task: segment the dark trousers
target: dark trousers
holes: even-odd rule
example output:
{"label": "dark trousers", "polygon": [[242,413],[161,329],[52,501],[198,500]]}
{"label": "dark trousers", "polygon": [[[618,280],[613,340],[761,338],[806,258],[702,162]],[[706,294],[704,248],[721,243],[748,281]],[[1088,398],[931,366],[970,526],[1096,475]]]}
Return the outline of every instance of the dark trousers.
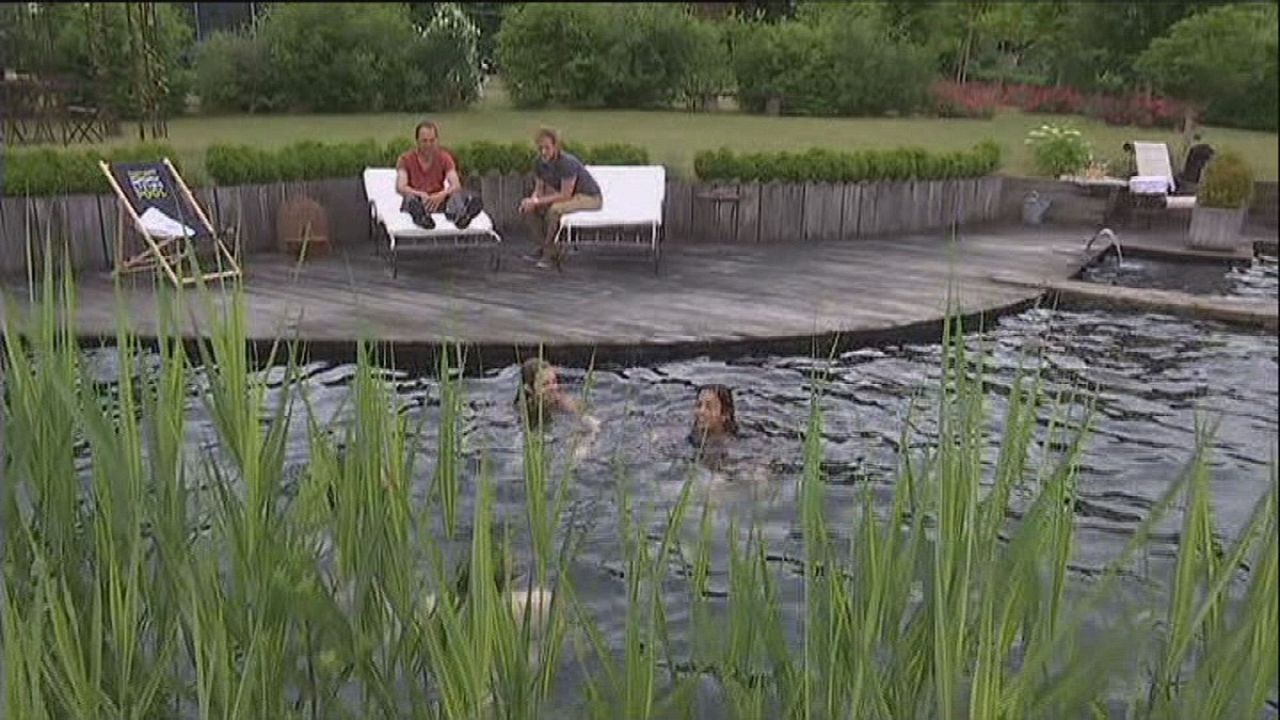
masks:
{"label": "dark trousers", "polygon": [[[468,202],[474,198],[474,202],[479,206],[480,202],[479,196],[466,190],[462,189],[446,198],[443,210],[438,208],[435,212],[442,212],[450,222],[455,222],[464,212]],[[403,199],[401,210],[414,218],[417,223],[419,216],[424,217],[429,215],[426,209],[424,201],[419,196],[411,195]]]}

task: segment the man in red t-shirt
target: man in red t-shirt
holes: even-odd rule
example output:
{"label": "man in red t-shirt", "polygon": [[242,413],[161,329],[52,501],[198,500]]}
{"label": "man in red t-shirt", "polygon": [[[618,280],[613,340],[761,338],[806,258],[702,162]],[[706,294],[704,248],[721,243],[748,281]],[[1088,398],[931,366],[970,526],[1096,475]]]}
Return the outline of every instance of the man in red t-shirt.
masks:
{"label": "man in red t-shirt", "polygon": [[422,121],[415,129],[416,148],[403,153],[396,162],[397,176],[396,189],[404,198],[402,210],[410,214],[415,223],[428,229],[436,227],[431,213],[442,213],[459,228],[466,228],[481,210],[480,199],[464,190],[452,155],[438,144],[439,127],[431,121]]}

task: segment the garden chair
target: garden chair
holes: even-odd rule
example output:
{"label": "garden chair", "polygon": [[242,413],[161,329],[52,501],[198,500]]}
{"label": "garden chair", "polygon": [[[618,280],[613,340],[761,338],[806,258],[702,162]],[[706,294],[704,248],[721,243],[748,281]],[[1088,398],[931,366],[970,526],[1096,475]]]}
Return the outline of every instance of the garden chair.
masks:
{"label": "garden chair", "polygon": [[432,213],[435,229],[427,229],[415,224],[409,214],[401,210],[403,198],[396,190],[396,170],[392,168],[365,168],[363,175],[366,196],[370,206],[371,231],[380,244],[385,242],[391,266],[392,276],[397,276],[397,256],[400,251],[408,248],[440,251],[482,248],[491,248],[490,269],[498,270],[501,261],[499,247],[503,239],[494,229],[493,222],[487,212],[481,211],[465,229],[460,229],[442,213]]}
{"label": "garden chair", "polygon": [[1179,195],[1168,148],[1165,143],[1133,142],[1137,174],[1129,179],[1128,192],[1132,209],[1146,211],[1147,223],[1149,228],[1152,214],[1162,211],[1189,211],[1195,207],[1196,201],[1195,195]]}
{"label": "garden chair", "polygon": [[[156,162],[109,163],[100,160],[99,164],[120,202],[122,211],[116,239],[115,275],[159,269],[177,286],[198,282],[237,277],[241,275],[241,269],[233,253],[216,230],[168,158]],[[147,246],[135,255],[126,258],[123,246],[124,222],[126,216],[143,238]],[[201,251],[212,257],[215,270],[201,272],[196,257]],[[190,263],[183,263],[184,256],[190,256]]]}
{"label": "garden chair", "polygon": [[655,275],[659,269],[666,177],[663,165],[648,166],[588,166],[589,171],[601,189],[603,203],[599,210],[573,212],[562,216],[554,241],[568,247],[588,245],[631,246],[647,249],[651,255]]}

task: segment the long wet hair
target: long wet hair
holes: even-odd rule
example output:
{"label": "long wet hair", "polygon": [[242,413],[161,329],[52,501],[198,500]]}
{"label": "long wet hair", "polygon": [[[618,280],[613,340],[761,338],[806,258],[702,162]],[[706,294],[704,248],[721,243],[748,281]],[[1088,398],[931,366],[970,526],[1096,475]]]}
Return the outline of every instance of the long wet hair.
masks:
{"label": "long wet hair", "polygon": [[728,386],[721,384],[706,384],[698,387],[695,394],[695,399],[700,397],[705,392],[713,392],[719,401],[723,417],[723,425],[725,433],[736,437],[739,433],[732,390]]}
{"label": "long wet hair", "polygon": [[513,402],[515,406],[523,411],[530,425],[537,425],[550,417],[545,400],[537,395],[536,384],[539,371],[552,366],[540,357],[532,357],[525,360],[521,365],[520,381]]}

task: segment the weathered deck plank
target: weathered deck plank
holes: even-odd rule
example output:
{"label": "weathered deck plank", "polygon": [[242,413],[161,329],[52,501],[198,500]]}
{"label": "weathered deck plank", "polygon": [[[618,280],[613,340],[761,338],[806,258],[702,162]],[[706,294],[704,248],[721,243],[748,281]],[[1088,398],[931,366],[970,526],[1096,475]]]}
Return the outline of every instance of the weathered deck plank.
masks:
{"label": "weathered deck plank", "polygon": [[[347,244],[331,256],[310,260],[299,268],[282,254],[251,255],[246,262],[245,296],[250,339],[266,341],[294,333],[310,342],[350,346],[360,337],[407,347],[434,347],[447,338],[491,347],[637,347],[684,346],[688,354],[717,343],[751,343],[837,332],[847,341],[861,333],[883,336],[901,328],[940,321],[946,305],[948,284],[955,280],[964,312],[988,312],[1028,301],[1041,291],[994,281],[995,276],[1012,274],[1065,280],[1078,270],[1081,257],[1060,251],[1080,243],[1080,230],[1012,228],[964,235],[952,245],[941,232],[800,243],[733,245],[671,244],[664,254],[662,274],[655,276],[635,254],[586,250],[570,258],[563,273],[535,269],[516,258],[525,247],[515,242],[504,248],[503,270],[488,272],[486,252],[403,255],[398,278],[392,278],[384,261],[374,255],[372,243]],[[109,273],[84,272],[79,279],[77,321],[82,337],[109,337],[115,330],[113,287]],[[144,335],[156,332],[153,286],[144,280],[124,293],[131,324]],[[202,322],[183,331],[193,335],[207,329]],[[804,231],[775,227],[774,233]],[[10,287],[10,297],[26,296]]]}

